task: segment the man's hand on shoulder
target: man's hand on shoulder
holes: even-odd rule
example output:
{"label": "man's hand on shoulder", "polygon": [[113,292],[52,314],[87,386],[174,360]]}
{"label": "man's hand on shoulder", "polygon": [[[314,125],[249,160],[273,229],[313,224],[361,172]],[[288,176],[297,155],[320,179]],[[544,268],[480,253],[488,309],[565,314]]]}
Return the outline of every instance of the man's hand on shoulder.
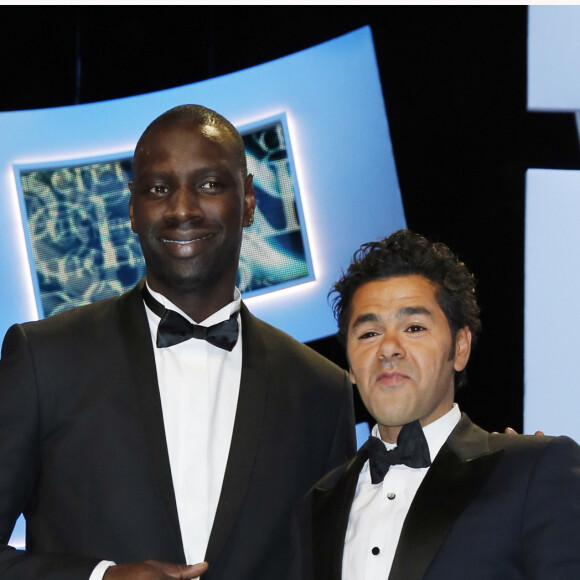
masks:
{"label": "man's hand on shoulder", "polygon": [[[518,434],[514,429],[510,427],[506,427],[506,428],[504,431],[505,434],[516,435]],[[539,435],[543,436],[544,434],[544,432],[539,430],[537,431],[535,431],[534,435]],[[493,432],[496,433],[498,432]]]}
{"label": "man's hand on shoulder", "polygon": [[183,565],[160,562],[152,560],[148,560],[140,563],[128,564],[123,564],[109,567],[102,580],[167,580],[171,579],[184,580],[189,580],[197,578],[207,570],[208,566],[205,562],[193,565]]}

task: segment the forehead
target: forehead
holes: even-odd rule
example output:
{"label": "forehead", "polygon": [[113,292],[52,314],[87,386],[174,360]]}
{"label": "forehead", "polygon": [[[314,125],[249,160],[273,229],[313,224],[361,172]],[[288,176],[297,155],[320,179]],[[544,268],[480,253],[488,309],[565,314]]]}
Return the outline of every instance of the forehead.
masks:
{"label": "forehead", "polygon": [[192,164],[197,162],[207,164],[219,163],[236,169],[240,168],[239,156],[235,141],[227,129],[220,126],[200,124],[194,121],[179,121],[181,122],[166,123],[153,128],[141,140],[135,152],[133,166],[139,170],[147,169],[150,165],[155,163],[172,162],[182,164]]}
{"label": "forehead", "polygon": [[385,317],[395,316],[409,308],[426,308],[434,317],[445,316],[437,301],[435,284],[423,276],[412,274],[414,275],[400,276],[374,280],[361,285],[355,292],[352,299],[350,311],[349,325],[363,313],[373,313]]}

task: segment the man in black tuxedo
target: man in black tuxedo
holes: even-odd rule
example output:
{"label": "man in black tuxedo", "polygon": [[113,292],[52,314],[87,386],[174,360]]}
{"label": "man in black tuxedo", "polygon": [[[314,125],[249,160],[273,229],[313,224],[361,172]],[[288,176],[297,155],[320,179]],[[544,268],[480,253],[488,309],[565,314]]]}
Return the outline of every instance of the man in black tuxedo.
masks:
{"label": "man in black tuxedo", "polygon": [[434,580],[465,579],[475,580],[536,578],[567,580],[580,577],[580,447],[569,438],[491,434],[474,425],[454,402],[455,388],[463,383],[466,364],[480,327],[473,277],[444,244],[432,244],[418,235],[402,229],[383,240],[362,245],[345,275],[335,286],[334,311],[345,343],[353,382],[357,384],[362,400],[377,422],[369,440],[349,463],[330,473],[314,487],[302,506],[304,565],[303,577],[319,580]]}
{"label": "man in black tuxedo", "polygon": [[[4,340],[0,370],[0,578],[65,580],[195,578],[203,572],[207,580],[279,580],[287,572],[290,551],[289,516],[294,503],[324,474],[355,453],[352,386],[346,373],[292,338],[249,314],[235,285],[243,228],[252,225],[255,202],[252,178],[247,172],[242,137],[226,119],[205,107],[186,105],[167,111],[146,129],[135,149],[130,207],[131,226],[140,239],[146,264],[146,279],[126,294],[31,323],[11,326]],[[6,544],[20,512],[27,518],[26,551],[13,550]]]}

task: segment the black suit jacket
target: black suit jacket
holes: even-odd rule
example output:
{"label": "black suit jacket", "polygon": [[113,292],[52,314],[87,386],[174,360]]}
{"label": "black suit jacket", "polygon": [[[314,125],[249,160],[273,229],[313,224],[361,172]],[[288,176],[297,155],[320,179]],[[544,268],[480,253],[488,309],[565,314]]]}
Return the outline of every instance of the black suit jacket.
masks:
{"label": "black suit jacket", "polygon": [[[461,579],[502,580],[535,578],[549,580],[580,578],[580,447],[567,437],[519,436],[488,433],[479,428],[464,415],[439,452],[418,490],[405,520],[388,580],[440,580]],[[341,577],[343,549],[349,514],[360,471],[369,456],[364,446],[349,463],[331,473],[316,485],[301,506],[304,546],[304,577],[309,579],[312,573],[317,580],[337,580]]]}
{"label": "black suit jacket", "polygon": [[[139,286],[124,295],[35,322],[11,327],[5,337],[0,365],[0,574],[1,578],[87,579],[99,559],[110,559],[120,563],[148,559],[185,562],[171,475],[151,340]],[[207,579],[280,579],[288,566],[289,536],[287,525],[293,504],[319,477],[354,454],[354,424],[351,387],[345,372],[283,333],[252,316],[242,304],[243,366],[234,430],[222,490],[206,554],[210,567]],[[15,551],[5,545],[21,511],[27,519],[27,551]]]}

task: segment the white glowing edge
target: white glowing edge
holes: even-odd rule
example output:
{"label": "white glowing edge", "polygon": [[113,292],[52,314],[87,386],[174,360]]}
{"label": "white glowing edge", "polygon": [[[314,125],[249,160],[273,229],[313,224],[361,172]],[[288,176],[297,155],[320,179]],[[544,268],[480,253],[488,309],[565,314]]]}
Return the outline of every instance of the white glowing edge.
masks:
{"label": "white glowing edge", "polygon": [[[304,342],[335,333],[335,323],[327,301],[327,293],[361,243],[386,235],[405,224],[383,100],[370,29],[366,27],[324,44],[260,66],[195,84],[141,96],[73,107],[0,114],[0,133],[5,137],[0,144],[0,165],[5,181],[5,194],[0,200],[0,241],[7,250],[0,255],[0,270],[5,281],[0,290],[0,334],[12,323],[37,319],[36,303],[23,230],[23,224],[14,180],[13,165],[71,160],[130,151],[149,122],[170,107],[188,102],[200,103],[217,110],[239,127],[285,112],[294,158],[294,165],[299,185],[315,280],[247,300],[255,314]],[[366,187],[361,187],[361,171],[366,179]]]}
{"label": "white glowing edge", "polygon": [[7,193],[6,205],[8,206],[9,216],[9,220],[13,224],[12,233],[14,244],[12,249],[15,254],[16,262],[21,265],[17,272],[18,277],[29,282],[23,284],[23,293],[21,294],[22,304],[22,312],[26,320],[38,320],[38,312],[36,304],[36,298],[32,279],[26,240],[24,230],[22,226],[22,217],[19,198],[14,177],[14,172],[12,166],[5,172],[4,189]]}

